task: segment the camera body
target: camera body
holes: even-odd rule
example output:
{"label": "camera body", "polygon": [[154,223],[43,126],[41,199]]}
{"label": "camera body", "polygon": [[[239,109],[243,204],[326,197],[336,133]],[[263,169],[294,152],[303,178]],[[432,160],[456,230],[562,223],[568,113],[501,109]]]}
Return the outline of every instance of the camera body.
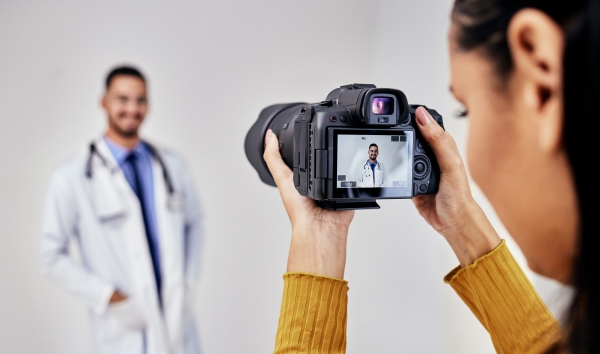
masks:
{"label": "camera body", "polygon": [[[330,92],[325,101],[315,104],[298,103],[274,105],[264,109],[246,139],[246,154],[264,182],[274,186],[274,182],[262,158],[264,135],[270,128],[278,137],[282,158],[293,171],[294,185],[300,194],[316,200],[321,207],[328,209],[362,209],[379,208],[376,199],[388,199],[411,198],[418,195],[437,193],[440,177],[439,167],[433,153],[416,128],[415,109],[421,105],[409,105],[406,97],[401,90],[381,88],[366,84],[344,85]],[[439,125],[443,127],[442,116],[432,109],[427,109]],[[260,161],[256,158],[258,146],[260,151]]]}

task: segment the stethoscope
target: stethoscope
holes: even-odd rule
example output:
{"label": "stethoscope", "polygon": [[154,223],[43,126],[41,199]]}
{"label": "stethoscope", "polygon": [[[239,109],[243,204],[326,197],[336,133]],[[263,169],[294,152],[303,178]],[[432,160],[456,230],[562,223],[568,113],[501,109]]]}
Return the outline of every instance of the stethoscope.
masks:
{"label": "stethoscope", "polygon": [[[371,177],[371,174],[372,170],[368,162],[368,160],[363,167],[365,171],[365,177]],[[381,170],[380,164],[378,162],[376,168],[378,169],[376,170]]]}
{"label": "stethoscope", "polygon": [[[151,144],[144,142],[153,156],[159,164],[163,173],[163,176],[168,194],[167,203],[168,208],[172,210],[180,210],[183,204],[183,201],[180,195],[176,193],[171,179],[165,164],[160,155],[157,151]],[[92,163],[94,156],[98,157],[103,165],[111,171],[112,175],[117,169],[112,167],[108,161],[98,150],[95,143],[91,142],[89,149],[89,153],[86,165],[86,177],[91,180],[93,176]]]}

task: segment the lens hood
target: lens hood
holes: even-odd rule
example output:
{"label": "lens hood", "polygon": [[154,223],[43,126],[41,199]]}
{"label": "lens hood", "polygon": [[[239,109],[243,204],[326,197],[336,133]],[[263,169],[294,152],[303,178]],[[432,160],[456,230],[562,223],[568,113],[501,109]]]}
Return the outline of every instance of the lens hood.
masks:
{"label": "lens hood", "polygon": [[285,110],[292,107],[305,105],[307,103],[288,103],[284,104],[278,104],[267,107],[261,111],[257,120],[246,135],[245,144],[245,151],[247,158],[258,174],[262,182],[275,187],[276,185],[263,157],[264,151],[264,139],[267,131],[271,126],[275,117],[280,113]]}

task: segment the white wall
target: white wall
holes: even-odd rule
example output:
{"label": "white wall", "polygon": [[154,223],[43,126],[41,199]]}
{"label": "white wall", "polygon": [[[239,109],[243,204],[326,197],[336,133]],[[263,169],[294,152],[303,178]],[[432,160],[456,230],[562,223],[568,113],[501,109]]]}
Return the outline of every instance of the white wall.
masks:
{"label": "white wall", "polygon": [[[362,82],[403,89],[411,102],[434,106],[446,117],[447,127],[463,146],[467,122],[453,119],[451,113],[456,107],[449,95],[445,37],[451,0],[308,1],[296,2],[271,0],[251,1],[76,1],[1,1],[0,6],[0,293],[0,353],[88,353],[92,351],[84,306],[40,275],[37,264],[38,232],[47,178],[53,166],[102,133],[106,120],[98,104],[105,73],[116,63],[137,63],[148,75],[152,109],[142,135],[181,152],[190,163],[206,209],[206,237],[201,286],[197,300],[202,346],[206,353],[269,353],[273,346],[291,228],[275,189],[262,185],[243,153],[243,138],[262,107],[276,102],[321,100],[337,85]],[[350,234],[347,277],[350,281],[349,353],[483,353],[492,350],[486,333],[441,278],[457,263],[447,244],[420,219],[410,201],[385,201],[380,211],[358,211]],[[212,173],[215,162],[219,164],[220,174]]]}

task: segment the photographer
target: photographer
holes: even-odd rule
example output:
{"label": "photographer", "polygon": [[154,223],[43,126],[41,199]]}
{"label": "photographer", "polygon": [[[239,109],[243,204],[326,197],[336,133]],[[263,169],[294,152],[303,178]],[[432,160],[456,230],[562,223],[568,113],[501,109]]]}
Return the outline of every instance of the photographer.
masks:
{"label": "photographer", "polygon": [[[576,1],[457,0],[454,5],[449,38],[453,95],[468,109],[471,124],[468,141],[469,168],[473,178],[493,205],[504,224],[521,248],[532,270],[566,284],[574,285],[576,291],[567,320],[567,331],[563,332],[472,197],[464,165],[453,140],[422,107],[416,111],[418,127],[435,154],[442,171],[438,194],[415,197],[414,202],[422,217],[448,241],[461,264],[445,278],[487,329],[498,352],[515,353],[600,353],[600,341],[597,337],[599,314],[598,281],[592,269],[598,269],[597,217],[595,212],[600,193],[595,177],[600,157],[597,142],[600,83],[600,0]],[[318,208],[313,200],[300,196],[294,186],[292,172],[280,157],[277,138],[270,130],[266,137],[265,159],[276,182],[292,225],[292,235],[275,353],[344,353],[346,345],[347,282],[343,281],[348,231],[354,211],[332,211]]]}

